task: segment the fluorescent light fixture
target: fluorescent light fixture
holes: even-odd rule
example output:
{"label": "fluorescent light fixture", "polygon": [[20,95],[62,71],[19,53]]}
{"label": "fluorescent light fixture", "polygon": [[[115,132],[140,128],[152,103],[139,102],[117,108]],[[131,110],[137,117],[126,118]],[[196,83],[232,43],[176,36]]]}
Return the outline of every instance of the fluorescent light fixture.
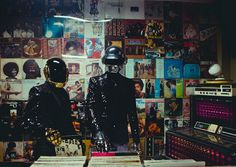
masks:
{"label": "fluorescent light fixture", "polygon": [[69,16],[64,16],[56,15],[53,17],[58,18],[71,19],[83,22],[108,22],[112,20],[112,18],[110,19],[96,20],[91,20],[83,19],[75,17]]}

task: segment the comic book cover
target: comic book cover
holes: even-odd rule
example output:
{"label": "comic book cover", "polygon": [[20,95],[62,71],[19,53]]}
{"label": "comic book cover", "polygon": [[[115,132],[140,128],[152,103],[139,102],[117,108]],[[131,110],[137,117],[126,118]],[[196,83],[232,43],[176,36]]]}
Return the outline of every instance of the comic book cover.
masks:
{"label": "comic book cover", "polygon": [[133,78],[133,80],[135,88],[135,98],[145,98],[145,86],[147,86],[143,83],[145,83],[145,79],[135,78]]}
{"label": "comic book cover", "polygon": [[44,68],[42,59],[22,59],[23,68],[22,79],[41,79],[43,74],[43,68]]}
{"label": "comic book cover", "polygon": [[164,27],[165,27],[164,31],[165,39],[168,40],[181,40],[183,38],[182,23],[183,22],[165,22]]}
{"label": "comic book cover", "polygon": [[146,99],[145,107],[146,117],[146,134],[148,137],[159,136],[163,136],[164,134],[164,99]]}
{"label": "comic book cover", "polygon": [[44,31],[43,33],[45,38],[61,38],[63,37],[64,25],[64,19],[60,18],[50,17],[49,18],[45,18],[43,21],[43,27]]}
{"label": "comic book cover", "polygon": [[145,49],[145,58],[151,59],[164,57],[165,53],[164,42],[162,39],[156,39],[148,38],[147,40],[146,38]]}
{"label": "comic book cover", "polygon": [[84,2],[85,4],[84,0],[63,0],[63,5],[62,14],[66,16],[71,16],[79,18],[84,18]]}
{"label": "comic book cover", "polygon": [[145,54],[144,52],[145,48],[145,39],[140,39],[142,38],[137,39],[136,37],[136,39],[132,38],[133,39],[130,38],[126,39],[125,40],[125,53],[127,57],[127,58],[131,59],[129,58],[134,58],[143,59]]}
{"label": "comic book cover", "polygon": [[164,15],[163,6],[163,2],[157,1],[146,1],[144,2],[145,4],[145,19],[156,19],[163,20]]}
{"label": "comic book cover", "polygon": [[34,79],[30,80],[22,80],[22,100],[28,100],[29,96],[29,92],[32,87],[40,85],[44,83],[46,81],[38,79],[37,79]]}
{"label": "comic book cover", "polygon": [[198,64],[185,64],[183,68],[183,77],[186,78],[200,78],[200,65]]}
{"label": "comic book cover", "polygon": [[104,23],[102,22],[86,22],[85,25],[85,38],[104,38]]}
{"label": "comic book cover", "polygon": [[69,58],[71,57],[72,58],[83,58],[84,56],[84,39],[82,38],[64,38],[64,48],[63,55],[61,56]]}
{"label": "comic book cover", "polygon": [[69,95],[71,101],[72,100],[78,102],[80,102],[84,100],[85,100],[85,80],[84,78],[82,79],[77,79],[69,80],[66,85],[65,88],[65,89]]}
{"label": "comic book cover", "polygon": [[189,121],[190,117],[190,99],[188,98],[184,98],[183,101],[183,119],[186,119],[184,120],[188,119]]}
{"label": "comic book cover", "polygon": [[6,79],[8,80],[2,80],[1,91],[1,95],[3,100],[21,100],[22,98],[22,84],[21,80],[10,80]]}
{"label": "comic book cover", "polygon": [[22,79],[22,60],[20,59],[1,59],[1,79]]}
{"label": "comic book cover", "polygon": [[53,17],[55,15],[61,15],[62,11],[62,7],[63,5],[62,0],[48,0],[47,3],[46,16],[49,17]]}
{"label": "comic book cover", "polygon": [[199,84],[199,80],[195,79],[185,79],[184,82],[184,97],[189,97],[189,96],[194,94],[194,86],[198,85]]}
{"label": "comic book cover", "polygon": [[182,15],[181,11],[182,13],[182,7],[181,9],[182,3],[178,2],[164,2],[163,7],[164,5],[164,20],[167,22],[175,22],[173,23],[181,22]]}
{"label": "comic book cover", "polygon": [[100,0],[86,0],[84,6],[85,4],[85,9],[84,14],[85,14],[84,18],[87,19],[103,19],[104,17],[104,1]]}
{"label": "comic book cover", "polygon": [[164,64],[164,77],[165,79],[169,79],[182,78],[183,70],[183,64],[182,60],[174,59],[165,59]]}
{"label": "comic book cover", "polygon": [[22,40],[23,52],[23,57],[28,58],[41,58],[44,52],[43,49],[44,47],[43,46],[44,42],[42,41],[45,39],[35,38],[30,38],[28,39],[24,39]]}
{"label": "comic book cover", "polygon": [[184,23],[183,26],[183,39],[188,39],[199,40],[199,26],[197,24],[193,23]]}
{"label": "comic book cover", "polygon": [[199,13],[200,5],[195,3],[183,3],[182,10],[183,22],[190,22],[199,23]]}
{"label": "comic book cover", "polygon": [[87,78],[96,76],[101,75],[103,74],[105,70],[105,66],[102,63],[100,59],[87,59],[86,62],[86,68],[85,66],[86,72],[86,76]]}
{"label": "comic book cover", "polygon": [[176,79],[176,98],[183,98],[184,94],[183,96],[184,92],[184,86],[183,79]]}
{"label": "comic book cover", "polygon": [[155,79],[145,79],[145,97],[148,98],[155,98],[155,86],[156,88],[155,83]]}
{"label": "comic book cover", "polygon": [[178,117],[182,116],[182,98],[165,98],[165,117]]}
{"label": "comic book cover", "polygon": [[133,20],[129,19],[131,20],[126,19],[128,20],[124,20],[125,28],[125,36],[128,38],[133,38],[144,37],[145,33],[145,20],[135,20],[131,19]]}
{"label": "comic book cover", "polygon": [[88,58],[101,58],[102,55],[103,57],[105,45],[104,42],[104,38],[86,38],[85,41],[85,54],[87,57]]}
{"label": "comic book cover", "polygon": [[113,19],[110,21],[105,23],[105,35],[106,37],[110,36],[115,37],[124,37],[125,35],[125,27],[124,20],[118,19]]}
{"label": "comic book cover", "polygon": [[68,68],[69,75],[69,79],[74,79],[80,77],[85,77],[86,75],[85,67],[86,61],[85,59],[63,59],[65,62]]}
{"label": "comic book cover", "polygon": [[180,41],[165,41],[165,58],[180,59],[183,57],[185,51],[183,47],[183,43]]}
{"label": "comic book cover", "polygon": [[200,60],[200,46],[198,42],[196,41],[187,41],[183,43],[183,47],[184,51],[182,55],[184,63],[191,64],[198,64]]}
{"label": "comic book cover", "polygon": [[68,138],[64,139],[63,139],[61,144],[60,145],[55,147],[56,156],[82,156],[82,146],[80,142],[80,139]]}
{"label": "comic book cover", "polygon": [[11,162],[24,162],[27,160],[24,158],[23,149],[23,142],[19,141],[11,141],[7,142],[3,142],[3,159],[6,163],[6,161]]}
{"label": "comic book cover", "polygon": [[106,37],[105,42],[105,48],[107,48],[111,46],[115,46],[120,47],[123,51],[124,49],[124,40],[121,38],[110,37]]}
{"label": "comic book cover", "polygon": [[201,24],[200,27],[200,41],[204,41],[207,40],[213,36],[216,35],[217,31],[217,27],[214,25],[205,24]]}
{"label": "comic book cover", "polygon": [[156,59],[156,78],[164,78],[164,59]]}
{"label": "comic book cover", "polygon": [[176,96],[176,80],[174,79],[170,80],[164,80],[164,97],[167,98],[175,98]]}
{"label": "comic book cover", "polygon": [[19,58],[21,57],[23,53],[22,52],[22,43],[20,38],[1,38],[0,41],[0,57],[3,58]]}
{"label": "comic book cover", "polygon": [[164,98],[164,80],[162,79],[155,79],[155,98]]}
{"label": "comic book cover", "polygon": [[155,78],[156,76],[156,64],[155,59],[134,59],[134,78],[138,78],[147,79]]}
{"label": "comic book cover", "polygon": [[147,38],[162,38],[164,35],[164,22],[159,20],[155,20],[151,19],[152,20],[146,20],[145,23],[144,32],[144,36]]}
{"label": "comic book cover", "polygon": [[165,149],[164,142],[164,137],[162,136],[158,136],[154,137],[149,137],[145,138],[145,151],[146,159],[162,159],[164,155],[164,147]]}
{"label": "comic book cover", "polygon": [[85,23],[81,21],[70,19],[66,19],[64,22],[64,38],[84,38]]}
{"label": "comic book cover", "polygon": [[57,57],[61,58],[62,54],[62,47],[63,49],[62,42],[62,38],[47,38],[49,39],[45,39],[46,44],[45,44],[47,49],[45,50],[47,50],[46,54],[43,55],[43,58],[47,58],[49,59],[53,57]]}

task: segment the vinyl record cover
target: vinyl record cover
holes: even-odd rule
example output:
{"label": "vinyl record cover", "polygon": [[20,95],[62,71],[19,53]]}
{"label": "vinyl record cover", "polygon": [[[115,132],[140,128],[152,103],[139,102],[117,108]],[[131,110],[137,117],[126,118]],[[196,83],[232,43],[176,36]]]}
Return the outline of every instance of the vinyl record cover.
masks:
{"label": "vinyl record cover", "polygon": [[135,98],[145,98],[145,88],[146,84],[145,86],[145,80],[143,79],[137,78],[133,78],[133,80],[135,88]]}
{"label": "vinyl record cover", "polygon": [[3,142],[3,152],[4,150],[3,159],[4,161],[17,162],[22,162],[26,161],[26,160],[23,155],[24,155],[23,150],[23,142],[17,141],[10,141],[8,142]]}
{"label": "vinyl record cover", "polygon": [[134,59],[134,77],[137,78],[148,79],[155,78],[156,76],[156,72],[155,74],[156,70],[155,68],[156,66],[155,59]]}
{"label": "vinyl record cover", "polygon": [[43,68],[44,68],[42,59],[22,59],[23,71],[22,75],[23,79],[41,79],[43,75]]}
{"label": "vinyl record cover", "polygon": [[165,123],[165,132],[168,130],[172,130],[179,127],[183,127],[183,119],[168,118],[165,118],[164,125]]}
{"label": "vinyl record cover", "polygon": [[146,98],[155,98],[155,86],[156,88],[155,83],[155,79],[145,79],[145,94]]}
{"label": "vinyl record cover", "polygon": [[187,41],[183,43],[184,52],[183,53],[183,59],[184,63],[191,64],[198,64],[200,60],[200,50],[201,48],[198,42],[199,41]]}
{"label": "vinyl record cover", "polygon": [[163,20],[164,14],[163,6],[163,2],[157,1],[146,1],[144,2],[145,6],[145,19],[156,19]]}
{"label": "vinyl record cover", "polygon": [[164,22],[159,20],[155,20],[151,19],[152,20],[146,20],[145,23],[144,32],[144,36],[147,38],[162,38],[164,35]]}
{"label": "vinyl record cover", "polygon": [[57,57],[61,58],[62,54],[62,47],[63,49],[62,42],[62,38],[47,38],[49,39],[45,39],[46,45],[45,43],[47,50],[46,54],[43,55],[43,58],[47,58],[49,59],[53,57]]}
{"label": "vinyl record cover", "polygon": [[23,57],[28,58],[41,58],[44,52],[45,54],[45,51],[43,51],[43,46],[44,42],[42,41],[45,39],[35,38],[31,38],[29,39],[24,39],[22,40],[23,50]]}
{"label": "vinyl record cover", "polygon": [[[139,117],[138,115],[138,121],[139,135],[141,137],[145,137],[145,126],[146,122],[145,121],[145,117]],[[128,132],[129,138],[132,138],[131,127],[129,122],[128,124]]]}
{"label": "vinyl record cover", "polygon": [[104,42],[104,38],[86,38],[85,41],[85,54],[87,57],[88,58],[101,58],[103,56],[104,52],[105,45]]}
{"label": "vinyl record cover", "polygon": [[175,98],[176,96],[176,80],[164,80],[164,97],[167,98],[173,98],[171,97]]}
{"label": "vinyl record cover", "polygon": [[72,79],[78,78],[80,77],[84,77],[86,76],[86,72],[85,68],[86,60],[84,59],[63,59],[65,62],[67,66],[69,74],[69,80]]}
{"label": "vinyl record cover", "polygon": [[85,99],[85,79],[74,79],[69,81],[68,81],[65,87],[65,89],[69,95],[71,101],[72,100],[78,102],[84,101]]}
{"label": "vinyl record cover", "polygon": [[85,15],[85,19],[104,19],[104,1],[102,0],[86,0],[85,3],[85,13],[84,11]]}
{"label": "vinyl record cover", "polygon": [[182,116],[182,98],[165,98],[165,117],[178,117]]}
{"label": "vinyl record cover", "polygon": [[125,20],[119,19],[112,19],[111,21],[107,22],[105,22],[105,34],[106,38],[107,36],[116,37],[124,37],[125,35]]}
{"label": "vinyl record cover", "polygon": [[100,59],[87,59],[86,62],[86,76],[87,78],[96,76],[101,75],[105,72],[105,67],[102,63]]}
{"label": "vinyl record cover", "polygon": [[131,19],[133,20],[129,19],[131,20],[126,19],[128,20],[124,20],[125,28],[125,36],[128,38],[133,38],[144,37],[145,33],[145,20],[135,20]]}
{"label": "vinyl record cover", "polygon": [[186,78],[200,78],[200,65],[198,64],[185,64],[183,68],[183,77]]}
{"label": "vinyl record cover", "polygon": [[183,47],[183,43],[180,41],[165,41],[165,58],[169,58],[180,59],[182,58],[185,52],[185,51]]}
{"label": "vinyl record cover", "polygon": [[33,79],[31,80],[22,80],[22,100],[28,100],[29,96],[29,92],[32,87],[37,86],[44,83],[46,81],[39,79]]}
{"label": "vinyl record cover", "polygon": [[105,48],[107,48],[111,46],[116,46],[122,48],[123,51],[124,49],[124,40],[121,38],[110,37],[106,37],[105,40]]}
{"label": "vinyl record cover", "polygon": [[43,33],[45,38],[61,38],[63,37],[64,23],[64,19],[60,18],[50,17],[49,18],[45,18],[43,21],[43,26],[44,30]]}
{"label": "vinyl record cover", "polygon": [[85,22],[85,29],[84,27],[85,32],[84,35],[85,33],[85,38],[104,38],[104,23],[102,22]]}
{"label": "vinyl record cover", "polygon": [[198,85],[199,84],[199,80],[195,79],[185,79],[184,82],[184,97],[189,97],[189,96],[194,94],[194,86]]}
{"label": "vinyl record cover", "polygon": [[21,80],[3,80],[2,82],[1,91],[1,95],[3,100],[21,100],[22,98],[22,84]]}
{"label": "vinyl record cover", "polygon": [[185,98],[184,100],[183,98],[183,119],[186,119],[184,120],[188,119],[189,121],[190,117],[190,99],[189,98]]}
{"label": "vinyl record cover", "polygon": [[64,38],[84,38],[85,24],[84,22],[76,20],[70,19],[66,19],[64,23]]}
{"label": "vinyl record cover", "polygon": [[144,54],[145,48],[145,39],[139,38],[140,39],[136,38],[126,38],[125,41],[125,53],[127,57],[131,59],[131,58],[142,59],[146,56]]}
{"label": "vinyl record cover", "polygon": [[85,0],[63,0],[63,5],[62,14],[67,16],[71,16],[80,18],[84,18],[84,6]]}
{"label": "vinyl record cover", "polygon": [[183,64],[182,60],[172,59],[165,59],[164,64],[164,77],[165,79],[169,79],[182,78],[183,70]]}
{"label": "vinyl record cover", "polygon": [[155,79],[155,98],[164,98],[164,79]]}
{"label": "vinyl record cover", "polygon": [[20,59],[1,59],[1,79],[22,79],[22,60]]}
{"label": "vinyl record cover", "polygon": [[64,48],[63,54],[62,56],[66,58],[66,57],[69,58],[83,58],[84,56],[84,39],[82,38],[64,38],[64,46],[63,44]]}
{"label": "vinyl record cover", "polygon": [[183,79],[176,79],[176,98],[183,98],[184,94],[184,83]]}
{"label": "vinyl record cover", "polygon": [[194,23],[184,23],[183,26],[183,39],[192,39],[199,40],[199,28],[198,24]]}
{"label": "vinyl record cover", "polygon": [[144,117],[145,118],[146,117],[145,108],[145,99],[136,99],[136,110],[139,118],[140,117]]}
{"label": "vinyl record cover", "polygon": [[164,59],[157,59],[155,60],[156,62],[156,78],[164,78]]}
{"label": "vinyl record cover", "polygon": [[22,55],[22,42],[20,38],[1,38],[0,41],[0,57],[3,58],[20,58]]}
{"label": "vinyl record cover", "polygon": [[134,78],[134,59],[128,59],[127,62],[128,63],[124,66],[126,66],[125,71],[126,69],[126,74],[125,72],[126,76],[126,77],[130,78]]}
{"label": "vinyl record cover", "polygon": [[144,41],[146,41],[145,44],[145,58],[151,59],[155,58],[159,58],[164,57],[165,53],[164,42],[162,39],[155,39],[149,38]]}
{"label": "vinyl record cover", "polygon": [[164,27],[165,27],[164,31],[165,39],[168,40],[181,40],[183,37],[182,22],[165,22]]}

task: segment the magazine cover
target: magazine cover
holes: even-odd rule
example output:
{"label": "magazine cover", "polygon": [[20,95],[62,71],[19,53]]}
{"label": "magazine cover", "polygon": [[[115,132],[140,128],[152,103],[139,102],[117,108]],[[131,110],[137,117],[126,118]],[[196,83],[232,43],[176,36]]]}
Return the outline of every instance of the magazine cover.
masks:
{"label": "magazine cover", "polygon": [[82,146],[79,139],[67,138],[68,139],[63,139],[61,144],[60,145],[55,147],[56,155],[57,156],[82,156]]}
{"label": "magazine cover", "polygon": [[11,141],[9,142],[3,142],[3,159],[4,161],[19,162],[24,162],[27,160],[24,158],[23,147],[23,142],[17,141]]}
{"label": "magazine cover", "polygon": [[174,80],[164,80],[164,97],[167,98],[175,98],[176,96],[176,80],[172,79]]}
{"label": "magazine cover", "polygon": [[62,14],[67,16],[71,16],[80,18],[84,18],[84,6],[85,0],[64,0],[63,3],[63,7]]}
{"label": "magazine cover", "polygon": [[124,20],[125,28],[125,35],[127,38],[131,38],[144,37],[145,27],[145,20],[140,20],[126,19],[128,20]]}
{"label": "magazine cover", "polygon": [[86,75],[85,65],[86,63],[86,59],[63,59],[65,62],[67,66],[69,74],[69,79],[72,79],[80,77],[85,77]]}
{"label": "magazine cover", "polygon": [[64,22],[64,38],[84,38],[84,29],[85,29],[84,25],[85,23],[81,21],[70,19],[66,19]]}
{"label": "magazine cover", "polygon": [[164,64],[164,77],[165,79],[169,79],[182,78],[183,70],[183,64],[182,60],[172,59],[165,59]]}
{"label": "magazine cover", "polygon": [[127,57],[128,58],[130,59],[135,58],[142,59],[146,56],[143,55],[145,55],[144,50],[145,52],[145,39],[143,38],[131,38],[133,39],[129,38],[126,38],[125,41],[125,53]]}
{"label": "magazine cover", "polygon": [[46,81],[38,79],[37,79],[34,79],[30,80],[22,80],[22,100],[28,100],[29,96],[29,92],[32,87],[40,85],[44,83]]}
{"label": "magazine cover", "polygon": [[102,0],[86,0],[84,6],[85,4],[85,12],[84,10],[85,17],[84,15],[85,19],[103,19],[104,17],[104,1]]}
{"label": "magazine cover", "polygon": [[47,6],[46,15],[47,17],[51,17],[55,15],[61,15],[62,11],[62,5],[63,7],[62,0],[48,0],[47,2]]}
{"label": "magazine cover", "polygon": [[157,59],[155,60],[156,62],[156,78],[164,78],[164,59]]}
{"label": "magazine cover", "polygon": [[85,66],[86,72],[86,76],[87,78],[96,76],[101,75],[105,72],[105,67],[102,63],[100,59],[87,59],[86,62],[86,68]]}
{"label": "magazine cover", "polygon": [[182,14],[182,3],[178,2],[164,2],[164,18],[165,22],[175,22],[173,23],[181,22]]}
{"label": "magazine cover", "polygon": [[42,59],[22,59],[23,68],[22,79],[38,79],[42,78],[43,72],[43,68],[44,68]]}
{"label": "magazine cover", "polygon": [[69,95],[71,101],[72,100],[77,102],[81,102],[85,100],[85,79],[76,79],[72,80],[69,80],[66,85],[65,88],[65,89]]}
{"label": "magazine cover", "polygon": [[43,19],[43,25],[44,31],[43,33],[45,38],[61,38],[63,37],[64,23],[64,19],[60,18],[50,17]]}
{"label": "magazine cover", "polygon": [[6,79],[8,80],[2,80],[1,91],[1,95],[3,100],[21,100],[22,98],[22,84],[21,80],[10,80]]}
{"label": "magazine cover", "polygon": [[145,97],[148,98],[155,98],[155,86],[156,88],[155,83],[155,79],[145,79]]}
{"label": "magazine cover", "polygon": [[165,41],[165,58],[180,59],[182,58],[185,51],[183,47],[183,43],[180,41]]}
{"label": "magazine cover", "polygon": [[183,101],[183,119],[188,120],[190,120],[190,99],[188,98],[184,98]]}
{"label": "magazine cover", "polygon": [[184,92],[184,84],[183,79],[176,79],[176,98],[183,98],[184,94],[183,96]]}
{"label": "magazine cover", "polygon": [[106,38],[107,36],[116,37],[124,37],[125,35],[125,25],[124,20],[120,19],[112,19],[111,21],[107,22],[105,22],[105,34]]}
{"label": "magazine cover", "polygon": [[183,39],[193,39],[198,40],[199,38],[199,28],[197,24],[191,23],[184,23],[183,26]]}
{"label": "magazine cover", "polygon": [[22,79],[22,60],[20,59],[1,59],[1,79]]}
{"label": "magazine cover", "polygon": [[145,83],[144,85],[145,81],[144,79],[137,78],[133,78],[133,80],[135,88],[135,98],[145,98],[145,85],[146,87]]}
{"label": "magazine cover", "polygon": [[183,3],[182,11],[183,17],[183,22],[190,22],[199,23],[199,13],[200,9],[199,11],[201,5],[194,3]]}
{"label": "magazine cover", "polygon": [[144,2],[145,4],[145,19],[156,19],[163,20],[164,15],[163,6],[163,2],[155,1],[146,1]]}
{"label": "magazine cover", "polygon": [[23,50],[23,57],[28,58],[41,58],[44,52],[43,49],[44,48],[43,45],[44,44],[43,39],[37,38],[32,38],[28,39],[24,39],[22,40]]}
{"label": "magazine cover", "polygon": [[104,42],[104,38],[86,38],[85,41],[85,56],[87,56],[87,58],[101,58],[103,56],[104,52],[105,45]]}
{"label": "magazine cover", "polygon": [[165,117],[178,117],[182,116],[182,98],[165,98]]}
{"label": "magazine cover", "polygon": [[194,94],[194,86],[198,85],[199,84],[199,80],[195,79],[185,79],[184,82],[184,97],[189,97],[189,96]]}
{"label": "magazine cover", "polygon": [[202,47],[202,46],[200,47],[199,43],[196,41],[187,41],[183,43],[184,52],[183,53],[183,59],[184,63],[191,64],[199,64],[200,60],[200,57],[202,57],[202,55],[200,55],[200,50]]}
{"label": "magazine cover", "polygon": [[62,38],[47,38],[49,39],[45,39],[46,45],[45,43],[46,47],[46,51],[47,50],[46,54],[43,55],[43,58],[49,59],[53,57],[56,57],[61,58],[62,54],[62,47],[63,49],[62,42]]}
{"label": "magazine cover", "polygon": [[23,53],[22,52],[22,43],[20,38],[1,38],[0,41],[0,57],[3,58],[21,58],[21,57]]}
{"label": "magazine cover", "polygon": [[183,38],[182,23],[183,22],[165,22],[164,27],[165,27],[164,31],[165,39],[168,40],[181,40]]}
{"label": "magazine cover", "polygon": [[61,56],[66,57],[80,58],[84,57],[84,39],[82,38],[64,38],[64,48],[63,55]]}
{"label": "magazine cover", "polygon": [[145,49],[145,58],[151,59],[164,57],[165,53],[164,42],[162,39],[156,39],[148,38],[147,40],[146,38]]}
{"label": "magazine cover", "polygon": [[155,98],[164,98],[164,79],[155,79],[155,89],[154,87],[155,91]]}
{"label": "magazine cover", "polygon": [[137,78],[148,79],[155,78],[156,76],[156,72],[155,74],[156,70],[155,68],[156,66],[155,59],[134,59],[134,77]]}
{"label": "magazine cover", "polygon": [[183,68],[183,77],[186,78],[200,78],[200,65],[198,64],[185,64]]}
{"label": "magazine cover", "polygon": [[159,20],[146,20],[145,23],[144,32],[144,36],[147,38],[162,38],[164,34],[164,22]]}
{"label": "magazine cover", "polygon": [[102,22],[85,22],[85,38],[104,38],[104,23]]}

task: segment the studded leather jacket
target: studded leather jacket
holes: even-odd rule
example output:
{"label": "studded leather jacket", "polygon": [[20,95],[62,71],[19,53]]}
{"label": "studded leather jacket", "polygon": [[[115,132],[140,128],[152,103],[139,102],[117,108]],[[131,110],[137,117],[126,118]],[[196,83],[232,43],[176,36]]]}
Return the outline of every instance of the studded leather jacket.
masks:
{"label": "studded leather jacket", "polygon": [[89,117],[92,127],[92,131],[94,135],[101,130],[108,139],[111,144],[128,144],[128,122],[130,123],[132,135],[135,143],[139,145],[140,141],[138,131],[138,122],[136,108],[135,95],[134,97],[135,92],[134,85],[132,80],[125,77],[118,73],[111,73],[107,72],[102,75],[90,78],[87,99],[87,113],[89,113]]}

